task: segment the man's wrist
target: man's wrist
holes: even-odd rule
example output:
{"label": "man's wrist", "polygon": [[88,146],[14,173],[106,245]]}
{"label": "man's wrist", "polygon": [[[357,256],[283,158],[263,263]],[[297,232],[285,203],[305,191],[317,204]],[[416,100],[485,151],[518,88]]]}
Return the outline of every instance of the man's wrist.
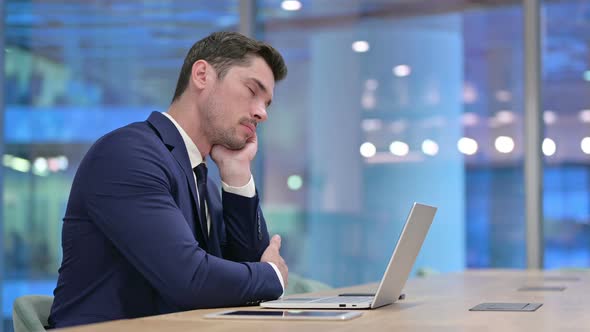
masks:
{"label": "man's wrist", "polygon": [[249,181],[245,185],[237,187],[236,186],[232,186],[226,183],[222,180],[222,187],[224,191],[230,193],[250,198],[254,197],[256,194],[255,184],[252,175],[250,175],[250,177]]}
{"label": "man's wrist", "polygon": [[280,297],[279,298],[283,296],[285,291],[285,288],[283,278],[278,268],[275,264],[271,262],[266,262],[271,265],[271,266],[274,270],[277,275],[277,276],[279,280],[283,291]]}
{"label": "man's wrist", "polygon": [[229,167],[226,165],[219,166],[220,176],[222,181],[231,186],[236,187],[241,187],[247,184],[250,179],[251,175],[250,164],[245,164],[247,165]]}

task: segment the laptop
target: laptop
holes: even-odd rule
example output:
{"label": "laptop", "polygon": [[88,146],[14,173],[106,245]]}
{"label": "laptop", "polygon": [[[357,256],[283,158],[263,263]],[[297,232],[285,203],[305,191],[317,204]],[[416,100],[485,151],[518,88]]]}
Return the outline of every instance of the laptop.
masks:
{"label": "laptop", "polygon": [[414,263],[436,213],[437,208],[419,203],[414,203],[409,214],[396,246],[390,259],[389,263],[381,280],[376,294],[342,294],[337,296],[317,297],[289,297],[260,303],[261,307],[269,308],[292,309],[372,309],[394,303],[401,295],[402,290],[408,278]]}

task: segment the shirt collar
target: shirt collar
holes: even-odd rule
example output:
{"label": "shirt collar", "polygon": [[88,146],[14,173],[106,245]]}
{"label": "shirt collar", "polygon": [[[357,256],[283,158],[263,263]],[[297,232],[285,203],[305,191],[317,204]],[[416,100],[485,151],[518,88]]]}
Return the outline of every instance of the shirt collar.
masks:
{"label": "shirt collar", "polygon": [[165,112],[161,113],[168,118],[172,122],[179,132],[185,144],[189,157],[190,162],[193,169],[198,165],[204,161],[201,154],[198,149],[196,145],[189,136],[180,125],[176,122],[172,116]]}

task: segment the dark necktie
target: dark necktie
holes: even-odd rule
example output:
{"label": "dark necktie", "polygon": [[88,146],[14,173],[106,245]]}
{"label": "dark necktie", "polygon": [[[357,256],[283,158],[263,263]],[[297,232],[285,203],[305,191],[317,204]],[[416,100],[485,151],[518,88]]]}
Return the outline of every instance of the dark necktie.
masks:
{"label": "dark necktie", "polygon": [[193,169],[197,179],[197,187],[199,198],[199,217],[200,221],[208,233],[206,211],[205,205],[208,200],[207,189],[207,168],[205,163],[201,163]]}

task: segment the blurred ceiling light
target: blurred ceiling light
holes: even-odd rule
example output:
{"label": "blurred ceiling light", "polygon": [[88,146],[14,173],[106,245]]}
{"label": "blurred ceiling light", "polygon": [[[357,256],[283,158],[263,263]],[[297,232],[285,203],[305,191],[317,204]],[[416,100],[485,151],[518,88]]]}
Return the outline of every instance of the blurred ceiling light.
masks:
{"label": "blurred ceiling light", "polygon": [[551,156],[555,154],[556,150],[556,144],[553,140],[549,138],[545,138],[542,143],[542,151],[545,156]]}
{"label": "blurred ceiling light", "polygon": [[429,139],[427,139],[423,141],[421,146],[422,150],[423,153],[430,156],[434,156],[438,154],[439,148],[438,144],[434,141]]}
{"label": "blurred ceiling light", "polygon": [[392,71],[395,76],[400,77],[405,77],[410,75],[411,73],[411,67],[407,65],[400,65],[393,67]]}
{"label": "blurred ceiling light", "polygon": [[11,163],[10,167],[15,170],[21,172],[25,173],[29,172],[31,168],[31,164],[29,160],[23,158],[17,157],[13,157],[11,161]]}
{"label": "blurred ceiling light", "polygon": [[69,161],[67,157],[62,155],[63,156],[59,156],[56,158],[58,161],[59,169],[63,171],[67,170],[69,165]]}
{"label": "blurred ceiling light", "polygon": [[511,100],[512,96],[510,92],[506,90],[498,90],[495,95],[496,99],[501,102],[508,102]]}
{"label": "blurred ceiling light", "polygon": [[584,122],[585,123],[590,123],[590,109],[585,109],[587,110],[581,110],[579,113],[579,117],[580,121]]}
{"label": "blurred ceiling light", "polygon": [[364,131],[369,132],[380,130],[382,127],[382,121],[379,119],[363,119],[361,123],[361,126]]}
{"label": "blurred ceiling light", "polygon": [[40,157],[38,158],[36,158],[33,164],[33,169],[38,173],[43,173],[47,171],[48,169],[48,164],[47,159]]}
{"label": "blurred ceiling light", "polygon": [[285,0],[281,3],[281,7],[283,10],[290,11],[296,11],[301,9],[302,5],[300,1],[294,0]]}
{"label": "blurred ceiling light", "polygon": [[586,137],[581,140],[581,147],[582,151],[586,154],[590,154],[590,137]]}
{"label": "blurred ceiling light", "polygon": [[389,149],[391,153],[397,156],[405,156],[408,154],[409,150],[409,146],[405,142],[399,141],[394,141],[390,144]]}
{"label": "blurred ceiling light", "polygon": [[360,147],[360,152],[363,157],[368,158],[373,157],[376,153],[376,149],[375,145],[369,142],[364,142]]}
{"label": "blurred ceiling light", "polygon": [[557,116],[555,112],[550,110],[547,110],[543,112],[543,118],[545,123],[551,125],[549,124],[554,124],[557,120]]}
{"label": "blurred ceiling light", "polygon": [[467,127],[474,126],[479,122],[479,118],[478,115],[472,112],[465,112],[462,116],[462,124]]}
{"label": "blurred ceiling light", "polygon": [[590,70],[586,70],[583,74],[584,80],[589,81],[590,81]]}
{"label": "blurred ceiling light", "polygon": [[458,150],[462,153],[468,155],[472,155],[476,153],[478,149],[478,145],[476,141],[473,139],[465,137],[463,137],[458,141],[457,146]]}
{"label": "blurred ceiling light", "polygon": [[502,124],[498,121],[496,117],[491,117],[488,119],[488,123],[491,128],[497,128],[501,126]]}
{"label": "blurred ceiling light", "polygon": [[376,98],[373,92],[365,92],[362,94],[361,101],[361,106],[366,110],[371,110],[375,108],[376,104]]}
{"label": "blurred ceiling light", "polygon": [[477,91],[474,86],[471,83],[467,82],[464,84],[463,91],[463,99],[464,103],[470,104],[474,103],[477,99],[478,98]]}
{"label": "blurred ceiling light", "polygon": [[363,53],[367,52],[370,48],[370,46],[368,42],[363,40],[359,40],[352,43],[352,47],[353,51],[359,53]]}
{"label": "blurred ceiling light", "polygon": [[53,172],[57,172],[61,169],[60,168],[59,162],[57,158],[48,158],[48,166],[50,171]]}
{"label": "blurred ceiling light", "polygon": [[375,79],[367,79],[365,82],[365,88],[370,91],[375,91],[378,87],[378,81]]}
{"label": "blurred ceiling light", "polygon": [[290,176],[289,176],[287,180],[287,184],[289,189],[295,191],[299,190],[302,187],[303,183],[302,177],[299,175],[295,174]]}
{"label": "blurred ceiling light", "polygon": [[9,154],[4,154],[3,157],[3,165],[6,167],[11,167],[12,163],[12,158],[13,160],[14,156]]}
{"label": "blurred ceiling light", "polygon": [[497,112],[495,118],[496,116],[497,121],[502,124],[509,124],[514,122],[515,118],[515,116],[513,112],[506,110],[502,110]]}
{"label": "blurred ceiling light", "polygon": [[397,121],[393,121],[389,126],[389,128],[393,133],[398,134],[404,131],[408,126],[408,124],[406,120],[395,120]]}
{"label": "blurred ceiling light", "polygon": [[509,153],[513,151],[515,146],[514,141],[511,137],[505,136],[500,136],[496,138],[495,143],[495,149],[501,153],[505,153],[505,154]]}
{"label": "blurred ceiling light", "polygon": [[41,157],[34,159],[33,166],[33,174],[34,174],[38,176],[45,176],[49,175],[48,159]]}

